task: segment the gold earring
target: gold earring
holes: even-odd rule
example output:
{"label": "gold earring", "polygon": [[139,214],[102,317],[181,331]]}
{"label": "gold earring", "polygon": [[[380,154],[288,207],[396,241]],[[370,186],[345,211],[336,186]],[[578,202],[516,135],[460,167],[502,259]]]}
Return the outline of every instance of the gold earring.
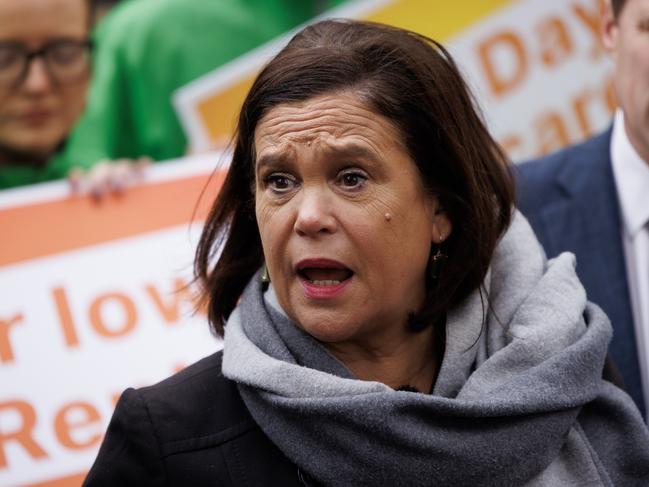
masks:
{"label": "gold earring", "polygon": [[262,284],[266,284],[270,283],[270,278],[266,264],[264,263],[262,266],[262,271],[260,279]]}

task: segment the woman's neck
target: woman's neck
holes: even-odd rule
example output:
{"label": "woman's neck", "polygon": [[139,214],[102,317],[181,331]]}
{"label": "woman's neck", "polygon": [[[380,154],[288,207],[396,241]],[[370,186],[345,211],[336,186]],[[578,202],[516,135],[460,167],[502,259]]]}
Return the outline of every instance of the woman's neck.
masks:
{"label": "woman's neck", "polygon": [[407,330],[402,334],[381,345],[363,343],[343,344],[325,344],[329,351],[349,369],[355,377],[362,380],[382,382],[395,390],[406,386],[425,393],[430,393],[436,380],[439,370],[444,349],[443,336],[436,334],[432,326],[420,332],[411,332]]}

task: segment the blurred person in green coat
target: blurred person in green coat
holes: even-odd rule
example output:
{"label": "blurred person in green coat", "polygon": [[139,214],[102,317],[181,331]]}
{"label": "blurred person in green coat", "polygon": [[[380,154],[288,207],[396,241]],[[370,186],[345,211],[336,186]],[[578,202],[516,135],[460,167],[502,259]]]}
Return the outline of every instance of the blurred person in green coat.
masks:
{"label": "blurred person in green coat", "polygon": [[95,37],[97,47],[94,64],[94,70],[87,109],[74,131],[63,155],[69,165],[86,165],[97,161],[148,156],[155,160],[164,160],[183,156],[187,151],[187,140],[172,104],[172,93],[178,88],[325,11],[344,2],[340,0],[131,0],[118,4],[98,26]]}

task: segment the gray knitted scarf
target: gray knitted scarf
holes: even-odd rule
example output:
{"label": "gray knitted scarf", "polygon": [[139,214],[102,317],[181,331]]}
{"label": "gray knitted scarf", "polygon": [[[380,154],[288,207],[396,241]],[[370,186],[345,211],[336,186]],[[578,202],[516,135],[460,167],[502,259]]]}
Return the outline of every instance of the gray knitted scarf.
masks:
{"label": "gray knitted scarf", "polygon": [[649,485],[649,435],[639,414],[626,394],[600,379],[612,328],[599,308],[589,303],[574,272],[574,257],[567,253],[547,262],[527,222],[519,213],[498,245],[484,285],[489,304],[486,308],[478,291],[447,315],[445,353],[432,395],[394,390],[381,383],[358,380],[317,341],[296,327],[267,293],[266,300],[257,276],[252,279],[226,326],[223,366],[224,375],[237,383],[241,396],[256,422],[279,449],[317,484],[336,486],[466,486]]}

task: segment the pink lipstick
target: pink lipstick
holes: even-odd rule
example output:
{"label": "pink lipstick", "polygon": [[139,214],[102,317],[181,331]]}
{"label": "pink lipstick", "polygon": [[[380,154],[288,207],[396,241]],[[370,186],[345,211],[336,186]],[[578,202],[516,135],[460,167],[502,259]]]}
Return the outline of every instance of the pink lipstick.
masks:
{"label": "pink lipstick", "polygon": [[299,262],[296,267],[296,271],[306,296],[311,299],[330,299],[340,295],[351,281],[354,275],[353,271],[343,264],[335,260],[320,258],[314,259],[306,259]]}

